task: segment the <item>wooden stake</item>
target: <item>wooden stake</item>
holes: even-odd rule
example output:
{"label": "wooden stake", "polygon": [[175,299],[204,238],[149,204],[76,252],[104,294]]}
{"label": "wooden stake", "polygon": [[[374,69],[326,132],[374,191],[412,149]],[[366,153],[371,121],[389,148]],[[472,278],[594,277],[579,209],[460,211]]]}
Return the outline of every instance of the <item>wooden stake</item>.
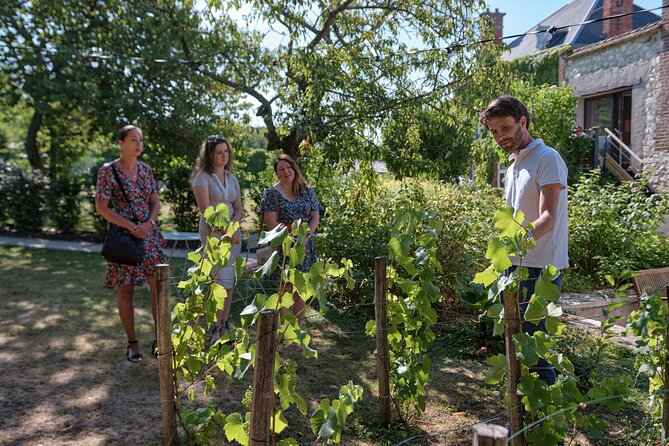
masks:
{"label": "wooden stake", "polygon": [[[505,337],[507,365],[508,397],[509,397],[511,433],[515,433],[522,430],[523,424],[522,405],[520,396],[516,393],[520,378],[520,366],[519,362],[516,358],[515,346],[512,339],[513,335],[521,332],[522,326],[517,293],[512,293],[505,289],[504,294]],[[510,443],[514,446],[522,446],[526,443],[522,434],[513,438]]]}
{"label": "wooden stake", "polygon": [[381,426],[388,426],[391,421],[391,414],[389,376],[389,359],[387,333],[387,288],[386,265],[386,257],[375,257],[375,310],[376,332],[378,385],[379,393],[379,413]]}
{"label": "wooden stake", "polygon": [[473,426],[474,434],[472,446],[505,446],[507,443],[508,431],[505,427],[493,424],[485,423],[480,423]]}
{"label": "wooden stake", "polygon": [[172,345],[171,336],[172,332],[171,311],[170,265],[166,264],[159,264],[156,268],[157,294],[157,324],[158,358],[163,434],[163,443],[167,446],[177,445],[176,416],[174,377],[172,363]]}
{"label": "wooden stake", "polygon": [[265,310],[260,313],[257,323],[257,330],[256,353],[253,378],[253,389],[249,435],[249,446],[266,446],[270,439],[270,421],[274,407],[274,365],[276,345],[276,331],[278,314],[276,310]]}

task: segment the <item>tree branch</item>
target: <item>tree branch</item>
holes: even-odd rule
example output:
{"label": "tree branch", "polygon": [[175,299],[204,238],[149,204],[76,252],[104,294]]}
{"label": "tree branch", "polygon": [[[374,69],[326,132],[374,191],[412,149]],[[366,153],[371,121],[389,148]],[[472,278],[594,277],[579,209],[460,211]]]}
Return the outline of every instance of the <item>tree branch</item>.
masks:
{"label": "tree branch", "polygon": [[316,35],[308,45],[307,48],[309,50],[313,49],[329,32],[332,25],[333,25],[334,21],[339,14],[346,10],[348,6],[354,2],[354,0],[348,0],[339,5],[338,7],[328,14],[326,18],[322,28]]}

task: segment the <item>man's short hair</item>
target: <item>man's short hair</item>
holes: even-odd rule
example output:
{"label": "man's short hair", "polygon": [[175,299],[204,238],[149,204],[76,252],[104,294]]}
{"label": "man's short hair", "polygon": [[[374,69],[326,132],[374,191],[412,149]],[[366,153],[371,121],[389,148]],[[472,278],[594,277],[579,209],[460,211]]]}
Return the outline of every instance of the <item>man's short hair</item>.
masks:
{"label": "man's short hair", "polygon": [[526,117],[526,128],[529,129],[530,121],[530,116],[526,106],[517,98],[510,96],[501,96],[491,102],[486,109],[480,116],[480,122],[484,127],[488,128],[487,122],[490,118],[499,117],[512,116],[518,123],[523,115]]}

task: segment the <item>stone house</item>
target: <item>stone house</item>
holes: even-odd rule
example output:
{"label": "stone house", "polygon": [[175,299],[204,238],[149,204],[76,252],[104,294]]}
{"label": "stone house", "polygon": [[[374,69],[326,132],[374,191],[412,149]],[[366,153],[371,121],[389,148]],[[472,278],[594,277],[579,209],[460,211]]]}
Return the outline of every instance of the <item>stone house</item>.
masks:
{"label": "stone house", "polygon": [[[532,28],[533,32],[513,41],[504,57],[508,60],[538,53],[567,44],[571,49],[560,57],[559,84],[568,83],[579,99],[575,123],[587,129],[595,128],[602,137],[606,137],[622,147],[621,152],[630,151],[638,170],[652,171],[651,185],[655,190],[669,192],[669,0],[662,0],[662,15],[644,11],[633,4],[632,0],[575,0]],[[550,34],[539,32],[552,28]],[[625,169],[631,166],[628,158]]]}

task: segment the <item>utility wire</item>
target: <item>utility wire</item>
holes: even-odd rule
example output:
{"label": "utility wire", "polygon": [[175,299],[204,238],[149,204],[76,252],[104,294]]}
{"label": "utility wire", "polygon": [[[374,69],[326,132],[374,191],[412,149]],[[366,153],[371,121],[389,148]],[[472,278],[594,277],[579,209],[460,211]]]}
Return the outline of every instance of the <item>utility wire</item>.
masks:
{"label": "utility wire", "polygon": [[[405,51],[392,52],[384,56],[377,54],[370,56],[359,56],[352,59],[356,60],[372,60],[379,64],[383,59],[401,56],[413,56],[433,52],[445,52],[450,55],[457,49],[461,49],[483,44],[490,43],[532,35],[548,33],[552,36],[558,30],[612,20],[628,16],[656,11],[669,7],[669,4],[650,9],[645,9],[559,26],[551,26],[547,29],[528,31],[524,33],[504,36],[500,38],[490,38],[475,40],[469,42],[457,43],[443,47],[435,47]],[[100,61],[108,60],[129,61],[138,63],[175,64],[196,66],[199,71],[204,71],[206,67],[215,62],[202,59],[194,60],[182,58],[150,58],[134,56],[125,56],[110,54],[99,51],[79,52],[80,57],[90,60],[91,66],[96,68],[100,65]],[[12,49],[28,50],[38,52],[43,55],[65,53],[55,48],[40,48],[33,45],[10,44],[0,40],[0,46]]]}

